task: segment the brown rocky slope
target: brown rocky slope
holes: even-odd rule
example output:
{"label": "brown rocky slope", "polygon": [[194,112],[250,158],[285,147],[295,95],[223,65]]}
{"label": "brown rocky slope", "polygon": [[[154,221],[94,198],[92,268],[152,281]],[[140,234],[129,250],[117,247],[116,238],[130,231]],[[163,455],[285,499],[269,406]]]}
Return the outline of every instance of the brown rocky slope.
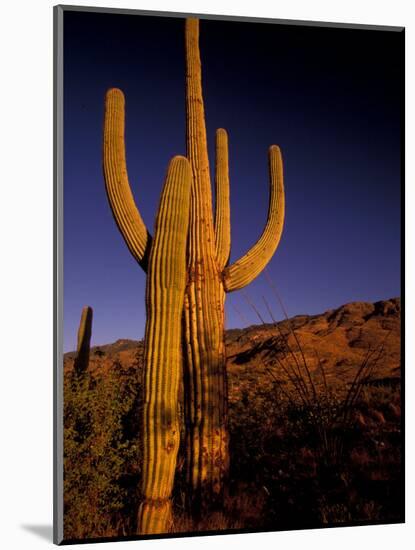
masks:
{"label": "brown rocky slope", "polygon": [[[277,362],[283,360],[288,364],[303,363],[303,356],[311,372],[320,370],[319,359],[329,379],[343,380],[354,376],[355,372],[369,351],[373,351],[372,362],[376,361],[375,374],[380,380],[384,378],[398,381],[400,376],[400,298],[393,298],[388,300],[375,302],[353,302],[317,315],[301,315],[273,324],[254,325],[243,329],[232,329],[227,331],[226,340],[229,378],[238,377],[245,372],[261,373],[267,365],[274,366],[282,378],[284,376]],[[115,362],[122,368],[131,366],[142,354],[143,341],[123,339],[110,344],[92,347],[89,368],[92,373],[98,369],[107,369]],[[64,355],[64,370],[72,370],[75,353],[70,351]]]}

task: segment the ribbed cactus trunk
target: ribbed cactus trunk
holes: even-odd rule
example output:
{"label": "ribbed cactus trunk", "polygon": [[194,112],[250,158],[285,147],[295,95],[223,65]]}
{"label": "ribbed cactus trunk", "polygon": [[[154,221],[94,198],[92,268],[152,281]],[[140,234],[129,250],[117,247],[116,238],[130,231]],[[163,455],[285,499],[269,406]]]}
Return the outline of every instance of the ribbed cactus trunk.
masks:
{"label": "ribbed cactus trunk", "polygon": [[90,343],[92,332],[92,327],[93,311],[91,307],[85,306],[82,311],[80,323],[78,331],[77,352],[74,363],[74,373],[79,376],[88,369],[90,352]]}
{"label": "ribbed cactus trunk", "polygon": [[198,20],[189,18],[186,22],[186,86],[187,154],[192,170],[192,183],[189,240],[188,246],[189,280],[186,292],[184,317],[185,333],[185,384],[188,478],[192,488],[192,506],[194,513],[201,506],[211,506],[220,501],[228,466],[227,398],[224,335],[224,312],[225,292],[223,286],[220,267],[217,261],[213,220],[211,187],[201,77],[201,66],[198,41]]}
{"label": "ribbed cactus trunk", "polygon": [[143,454],[142,485],[141,489],[143,500],[139,510],[138,525],[140,534],[168,533],[171,521],[171,498],[180,439],[180,428],[178,412],[178,390],[182,373],[181,326],[186,280],[186,248],[189,219],[190,185],[191,180],[190,167],[185,157],[176,157],[170,164],[160,203],[149,261],[146,294],[147,319],[146,324],[144,368],[144,402],[142,422]]}

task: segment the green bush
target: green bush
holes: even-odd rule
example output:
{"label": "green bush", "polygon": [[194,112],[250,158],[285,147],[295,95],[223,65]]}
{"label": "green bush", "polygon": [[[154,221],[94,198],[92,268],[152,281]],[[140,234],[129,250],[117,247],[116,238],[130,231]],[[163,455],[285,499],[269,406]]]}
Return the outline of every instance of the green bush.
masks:
{"label": "green bush", "polygon": [[107,370],[93,374],[87,372],[77,378],[71,371],[65,375],[64,390],[64,529],[65,539],[74,539],[131,534],[135,520],[131,512],[136,509],[137,491],[139,480],[141,459],[139,444],[139,432],[140,385],[138,363],[138,359],[136,364],[128,368],[123,368],[116,362]]}

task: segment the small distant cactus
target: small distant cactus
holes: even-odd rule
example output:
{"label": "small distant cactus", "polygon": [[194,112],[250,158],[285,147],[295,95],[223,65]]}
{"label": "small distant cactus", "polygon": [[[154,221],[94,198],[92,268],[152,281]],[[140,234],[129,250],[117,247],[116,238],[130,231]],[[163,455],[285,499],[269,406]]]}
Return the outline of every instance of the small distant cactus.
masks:
{"label": "small distant cactus", "polygon": [[93,309],[89,306],[85,306],[82,311],[80,325],[78,331],[77,352],[74,363],[74,371],[76,375],[80,375],[85,372],[88,368],[90,352],[90,345],[92,330]]}
{"label": "small distant cactus", "polygon": [[135,204],[129,184],[126,165],[124,137],[124,95],[117,89],[108,90],[106,98],[104,136],[104,172],[107,194],[115,220],[130,251],[147,275],[147,311],[145,365],[145,401],[143,421],[144,437],[143,441],[144,455],[142,490],[144,499],[139,512],[139,532],[144,533],[158,533],[167,531],[170,514],[170,502],[178,444],[177,416],[178,378],[183,363],[186,434],[187,477],[191,491],[191,510],[197,512],[221,502],[229,463],[227,417],[227,388],[224,334],[224,313],[225,293],[243,288],[259,275],[274,254],[281,236],[284,219],[284,193],[281,151],[275,144],[269,148],[270,198],[267,224],[257,243],[235,263],[228,265],[231,247],[227,132],[220,128],[216,133],[216,204],[214,221],[201,78],[201,66],[199,50],[199,21],[190,17],[185,26],[187,159],[180,158],[181,176],[167,179],[161,200],[154,239],[150,235]]}

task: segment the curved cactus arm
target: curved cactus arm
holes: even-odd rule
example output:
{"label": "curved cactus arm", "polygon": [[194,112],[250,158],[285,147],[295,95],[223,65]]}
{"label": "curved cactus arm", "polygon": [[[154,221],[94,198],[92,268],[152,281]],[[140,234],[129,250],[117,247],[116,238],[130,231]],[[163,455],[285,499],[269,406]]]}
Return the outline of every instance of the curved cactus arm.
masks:
{"label": "curved cactus arm", "polygon": [[117,225],[131,253],[145,271],[147,271],[148,258],[151,245],[151,237],[137,208],[132,194],[128,178],[126,163],[124,134],[125,130],[125,101],[123,92],[115,87],[107,91],[105,103],[104,137],[103,150],[103,168],[107,194],[113,215]]}
{"label": "curved cactus arm", "polygon": [[173,486],[180,435],[178,404],[178,395],[182,366],[182,331],[181,327],[187,276],[186,249],[189,220],[191,175],[190,165],[186,157],[176,157],[170,162],[156,220],[155,233],[149,259],[146,293],[147,320],[146,324],[144,370],[143,445],[143,459],[141,489],[143,500],[139,510],[138,524],[141,535],[168,532],[170,518],[171,504],[170,500]]}
{"label": "curved cactus arm", "polygon": [[279,243],[281,236],[284,222],[285,208],[285,202],[283,178],[283,167],[281,153],[278,146],[272,145],[269,149],[270,196],[267,223],[261,236],[254,246],[242,257],[237,261],[226,268],[223,273],[224,287],[227,292],[231,292],[243,288],[258,276],[272,257]]}
{"label": "curved cactus arm", "polygon": [[216,255],[219,267],[222,270],[227,264],[229,260],[231,247],[230,210],[229,185],[228,142],[227,132],[221,128],[216,131],[216,163],[215,186],[215,233]]}
{"label": "curved cactus arm", "polygon": [[78,331],[77,354],[74,363],[74,369],[75,373],[80,374],[86,371],[88,367],[90,351],[90,343],[92,331],[92,325],[93,311],[90,306],[85,306],[82,311],[80,323]]}

